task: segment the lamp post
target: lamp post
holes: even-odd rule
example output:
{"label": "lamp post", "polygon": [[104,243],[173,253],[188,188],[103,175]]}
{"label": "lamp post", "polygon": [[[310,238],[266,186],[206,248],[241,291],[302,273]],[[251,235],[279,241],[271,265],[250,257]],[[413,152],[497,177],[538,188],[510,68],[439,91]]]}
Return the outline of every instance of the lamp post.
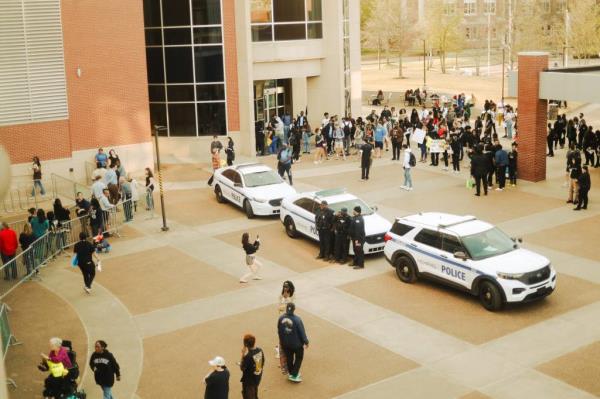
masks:
{"label": "lamp post", "polygon": [[423,88],[425,91],[426,87],[426,43],[425,39],[421,40],[423,41]]}
{"label": "lamp post", "polygon": [[157,168],[159,187],[161,207],[163,225],[161,228],[162,231],[168,231],[169,229],[166,222],[166,216],[164,202],[164,197],[162,177],[161,170],[160,158],[159,149],[158,135],[159,131],[163,130],[167,130],[167,127],[163,126],[155,125],[154,128],[155,148],[156,154]]}

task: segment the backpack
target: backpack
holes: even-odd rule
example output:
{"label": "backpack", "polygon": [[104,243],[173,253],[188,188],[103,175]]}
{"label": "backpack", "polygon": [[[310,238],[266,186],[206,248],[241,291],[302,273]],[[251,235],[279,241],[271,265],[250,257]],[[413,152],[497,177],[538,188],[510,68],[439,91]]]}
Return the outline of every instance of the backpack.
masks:
{"label": "backpack", "polygon": [[289,162],[291,157],[290,158],[290,153],[289,149],[286,148],[281,151],[279,155],[279,159],[280,163],[284,164]]}
{"label": "backpack", "polygon": [[411,167],[415,167],[416,165],[416,158],[415,156],[412,152],[410,153],[409,164]]}

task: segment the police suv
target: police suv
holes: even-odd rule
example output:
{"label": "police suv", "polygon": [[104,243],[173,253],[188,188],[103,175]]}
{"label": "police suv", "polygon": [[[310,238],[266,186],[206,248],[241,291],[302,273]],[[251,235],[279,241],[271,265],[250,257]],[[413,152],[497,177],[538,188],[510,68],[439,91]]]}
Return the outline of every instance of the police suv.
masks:
{"label": "police suv", "polygon": [[385,238],[385,257],[394,268],[399,279],[406,283],[413,283],[421,276],[436,280],[479,297],[481,304],[488,310],[493,311],[501,309],[505,302],[527,302],[545,297],[554,291],[556,284],[556,273],[547,258],[520,247],[519,243],[495,227],[472,216],[459,216],[442,213],[419,213],[419,214],[398,218]]}
{"label": "police suv", "polygon": [[[342,189],[333,189],[316,192],[309,192],[293,195],[285,198],[282,203],[280,218],[289,237],[294,238],[304,235],[318,242],[319,238],[315,222],[315,213],[322,201],[326,200],[330,209],[337,213],[343,208],[347,208],[350,216],[352,216],[352,210],[357,206],[361,206],[361,213],[364,219],[366,239],[363,248],[365,254],[382,252],[385,244],[384,237],[391,227],[391,223],[376,213],[376,209],[369,206],[360,199]],[[352,245],[349,252],[353,253]]]}
{"label": "police suv", "polygon": [[296,190],[284,181],[277,173],[267,166],[259,163],[246,163],[219,169],[214,172],[214,192],[219,203],[231,202],[244,210],[249,219],[257,215],[272,215],[279,214],[282,199],[289,195],[295,194]]}

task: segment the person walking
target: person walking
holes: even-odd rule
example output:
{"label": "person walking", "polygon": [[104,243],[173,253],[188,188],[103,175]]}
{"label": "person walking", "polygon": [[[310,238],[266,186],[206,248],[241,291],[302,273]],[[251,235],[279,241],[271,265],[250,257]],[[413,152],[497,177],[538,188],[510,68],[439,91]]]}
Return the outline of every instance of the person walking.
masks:
{"label": "person walking", "polygon": [[409,191],[413,190],[412,178],[411,173],[411,169],[416,166],[416,158],[407,144],[403,144],[404,153],[403,160],[404,182],[401,188]]}
{"label": "person walking", "polygon": [[487,182],[488,160],[482,151],[482,145],[480,144],[476,146],[475,151],[471,159],[471,175],[475,180],[476,191],[475,195],[480,196],[481,185],[483,182],[484,195],[487,195],[488,189]]}
{"label": "person walking", "polygon": [[208,362],[212,369],[206,376],[204,379],[205,389],[204,399],[228,399],[229,389],[229,383],[230,373],[226,365],[225,360],[222,356],[217,356]]}
{"label": "person walking", "polygon": [[369,173],[372,161],[373,155],[373,147],[371,143],[371,140],[367,138],[364,144],[360,147],[361,159],[361,181],[365,181],[369,179]]}
{"label": "person walking", "polygon": [[554,157],[554,154],[553,149],[554,145],[553,145],[555,137],[555,133],[551,123],[547,123],[547,142],[548,152],[547,156],[550,157]]}
{"label": "person walking", "polygon": [[242,372],[242,376],[241,380],[242,386],[242,399],[258,399],[258,390],[261,380],[265,361],[265,357],[262,349],[256,346],[256,338],[251,334],[246,334],[243,338],[242,356],[240,362],[240,368]]}
{"label": "person walking", "polygon": [[587,210],[588,202],[588,193],[591,187],[591,181],[588,169],[588,166],[584,165],[580,174],[577,180],[578,184],[578,198],[577,207],[573,209],[577,211],[581,209]]}
{"label": "person walking", "polygon": [[278,334],[282,347],[281,347],[286,356],[288,373],[288,380],[298,383],[302,381],[300,370],[304,355],[304,350],[308,348],[309,344],[304,325],[301,318],[294,314],[295,310],[295,303],[290,303],[286,305],[286,313],[280,316],[277,324]]}
{"label": "person walking", "polygon": [[38,156],[34,156],[32,161],[33,179],[33,186],[31,194],[32,197],[35,197],[36,193],[36,187],[38,187],[42,196],[45,195],[45,189],[42,183],[42,171],[41,164],[40,160]]}
{"label": "person walking", "polygon": [[[18,246],[18,242],[16,232],[9,227],[8,223],[2,221],[2,228],[0,231],[0,255],[4,269],[4,280],[16,279],[17,275],[16,262],[13,261],[14,260]],[[12,260],[13,262],[9,265],[8,265]]]}
{"label": "person walking", "polygon": [[246,255],[245,261],[248,268],[249,272],[244,275],[240,278],[240,283],[247,283],[250,278],[254,280],[261,280],[262,278],[258,273],[262,265],[256,258],[256,252],[258,251],[260,244],[260,239],[258,235],[256,236],[256,240],[252,243],[249,242],[249,234],[246,232],[242,234],[242,245]]}
{"label": "person walking", "polygon": [[348,250],[348,234],[351,223],[350,217],[348,214],[348,208],[343,207],[338,214],[336,214],[333,222],[334,240],[334,249],[335,263],[344,264],[347,262]]}
{"label": "person walking", "polygon": [[277,155],[278,163],[278,172],[281,177],[284,178],[284,174],[288,173],[287,174],[290,186],[293,185],[291,168],[293,163],[292,156],[292,152],[287,144],[283,143]]}
{"label": "person walking", "polygon": [[[295,302],[295,286],[291,281],[287,280],[283,284],[281,293],[279,297],[279,316],[285,313],[287,304]],[[279,341],[278,344],[275,348],[275,357],[279,359],[280,363],[281,372],[287,376],[287,361],[284,353],[280,350],[281,344]]]}
{"label": "person walking", "polygon": [[155,182],[152,171],[147,167],[145,170],[145,177],[146,199],[146,210],[154,210],[154,203],[153,192],[155,188]]}
{"label": "person walking", "polygon": [[496,178],[499,186],[495,191],[503,191],[505,186],[506,176],[506,169],[509,162],[508,153],[499,144],[495,154]]}
{"label": "person walking", "polygon": [[353,266],[354,269],[360,269],[364,268],[364,254],[363,247],[366,237],[364,220],[361,214],[362,211],[360,206],[356,206],[353,210],[353,217],[351,221],[352,225],[351,230],[351,235],[354,253],[354,259],[350,266]]}
{"label": "person walking", "polygon": [[87,239],[86,233],[80,231],[79,238],[79,242],[76,243],[73,250],[77,257],[77,264],[82,273],[84,281],[84,291],[89,294],[91,293],[92,285],[95,275],[95,270],[96,266],[93,261],[94,258],[98,264],[98,268],[101,267],[99,258],[95,251],[94,247]]}
{"label": "person walking", "polygon": [[211,160],[211,164],[213,171],[213,172],[207,183],[208,186],[212,186],[212,185],[214,178],[214,172],[221,167],[220,152],[216,148],[212,150]]}
{"label": "person walking", "polygon": [[102,340],[95,341],[94,352],[90,357],[89,366],[94,373],[95,383],[101,387],[103,394],[103,399],[114,399],[112,392],[112,387],[114,386],[115,378],[116,376],[116,381],[120,381],[121,377],[120,371],[120,367],[113,354],[107,350],[107,343]]}
{"label": "person walking", "polygon": [[214,150],[218,150],[216,151],[219,152],[223,149],[223,147],[222,143],[218,140],[218,136],[214,134],[213,139],[210,145],[210,151],[212,155],[214,152]]}
{"label": "person walking", "polygon": [[228,139],[227,148],[225,149],[227,164],[228,166],[232,166],[235,159],[234,140],[230,137],[228,137]]}
{"label": "person walking", "polygon": [[319,238],[319,253],[316,259],[329,260],[331,249],[331,234],[333,226],[334,213],[328,206],[327,200],[323,200],[315,213],[315,224]]}

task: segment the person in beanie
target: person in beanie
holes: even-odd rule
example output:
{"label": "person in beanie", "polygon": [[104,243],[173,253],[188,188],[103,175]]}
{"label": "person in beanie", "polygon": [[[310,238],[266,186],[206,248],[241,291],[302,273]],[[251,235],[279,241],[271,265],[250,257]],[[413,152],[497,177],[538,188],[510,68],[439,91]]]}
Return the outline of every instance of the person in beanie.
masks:
{"label": "person in beanie", "polygon": [[242,357],[240,363],[240,368],[242,372],[242,376],[241,380],[242,384],[242,399],[258,399],[258,387],[261,381],[265,359],[262,349],[255,346],[256,338],[250,334],[246,334],[243,339]]}
{"label": "person in beanie", "polygon": [[279,317],[277,327],[282,349],[286,356],[287,361],[288,377],[290,381],[298,383],[302,381],[300,374],[300,368],[303,360],[304,350],[308,348],[309,343],[302,320],[294,314],[295,310],[294,302],[286,304],[286,313]]}
{"label": "person in beanie", "polygon": [[95,344],[94,352],[91,356],[89,363],[90,368],[94,371],[95,383],[102,388],[103,394],[103,399],[113,399],[112,390],[116,375],[116,380],[120,382],[120,367],[112,353],[107,350],[107,342],[98,339]]}
{"label": "person in beanie", "polygon": [[364,256],[363,247],[365,240],[366,235],[365,230],[364,220],[361,214],[361,207],[357,205],[354,209],[353,214],[351,231],[352,243],[354,251],[354,260],[352,265],[354,269],[360,269],[364,268]]}
{"label": "person in beanie", "polygon": [[230,373],[226,366],[224,358],[220,356],[217,356],[208,362],[212,369],[210,373],[205,377],[204,382],[206,386],[205,391],[204,399],[228,399]]}

